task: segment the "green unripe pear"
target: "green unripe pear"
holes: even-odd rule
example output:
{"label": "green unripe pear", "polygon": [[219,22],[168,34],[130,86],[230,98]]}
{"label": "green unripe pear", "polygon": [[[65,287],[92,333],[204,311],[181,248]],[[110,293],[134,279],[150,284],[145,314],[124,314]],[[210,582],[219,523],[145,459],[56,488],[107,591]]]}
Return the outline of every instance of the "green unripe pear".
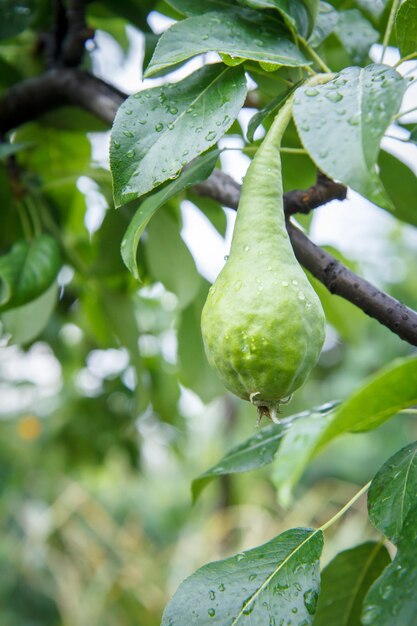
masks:
{"label": "green unripe pear", "polygon": [[280,148],[282,136],[291,116],[293,99],[289,99],[279,112],[256,154],[244,179],[229,258],[209,292],[202,314],[202,333],[207,356],[226,388],[236,395],[257,405],[260,415],[269,415],[275,422],[280,403],[302,385],[318,359],[324,341],[325,319],[319,299],[295,257],[285,225],[281,169]]}

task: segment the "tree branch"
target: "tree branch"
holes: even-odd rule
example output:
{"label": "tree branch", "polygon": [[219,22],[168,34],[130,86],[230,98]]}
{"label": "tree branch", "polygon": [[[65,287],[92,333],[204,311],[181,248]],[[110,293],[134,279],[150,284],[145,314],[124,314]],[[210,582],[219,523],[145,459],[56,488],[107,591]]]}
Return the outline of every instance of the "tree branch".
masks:
{"label": "tree branch", "polygon": [[127,96],[103,81],[81,70],[70,68],[55,68],[38,77],[26,80],[13,86],[0,101],[0,133],[5,133],[27,122],[38,118],[52,110],[67,105],[73,105],[78,106],[92,113],[107,123],[111,125],[118,108]]}
{"label": "tree branch", "polygon": [[[23,123],[34,119],[60,106],[76,105],[92,113],[110,125],[126,95],[99,79],[78,69],[66,68],[52,70],[37,78],[27,80],[11,88],[0,101],[0,132],[4,134]],[[314,244],[289,221],[288,228],[294,251],[300,263],[327,287],[331,293],[339,295],[348,300],[412,345],[417,345],[417,313],[358,276],[324,250]],[[345,188],[320,174],[317,183],[305,191],[292,191],[284,195],[285,212],[288,216],[298,212],[305,213],[331,200],[345,198]],[[197,193],[210,197],[229,207],[237,209],[240,195],[240,185],[225,173],[215,170],[208,180],[194,187]]]}

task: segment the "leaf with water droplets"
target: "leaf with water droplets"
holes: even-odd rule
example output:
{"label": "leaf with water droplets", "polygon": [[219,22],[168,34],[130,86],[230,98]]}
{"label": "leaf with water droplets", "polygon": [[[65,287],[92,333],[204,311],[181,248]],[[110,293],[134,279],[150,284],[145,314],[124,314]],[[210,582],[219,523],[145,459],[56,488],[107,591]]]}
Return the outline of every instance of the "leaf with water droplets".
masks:
{"label": "leaf with water droplets", "polygon": [[314,626],[361,626],[360,618],[363,601],[367,591],[371,585],[391,561],[387,549],[381,543],[367,542],[350,549],[340,552],[324,569],[321,574],[321,590],[314,622]]}
{"label": "leaf with water droplets", "polygon": [[279,624],[282,619],[285,624],[302,623],[306,626],[311,626],[316,607],[320,586],[319,561],[323,544],[322,532],[306,528],[295,528],[285,532],[263,545],[223,560],[210,563],[202,567],[182,583],[166,608],[161,626],[182,626],[194,624],[201,626],[231,626],[257,624]]}
{"label": "leaf with water droplets", "polygon": [[[280,424],[269,424],[237,446],[232,449],[216,464],[193,481],[192,488],[193,500],[195,501],[205,486],[218,476],[228,474],[241,473],[262,467],[272,462],[283,438],[296,429],[299,422],[304,423],[310,417],[323,414],[323,406],[296,414],[284,419]],[[325,409],[330,409],[328,404]],[[235,288],[239,287],[238,283]]]}
{"label": "leaf with water droplets", "polygon": [[326,84],[297,88],[294,106],[294,117],[301,140],[308,152],[319,168],[332,178],[340,181],[351,187],[372,201],[385,207],[391,207],[391,203],[378,177],[376,165],[381,139],[399,108],[406,88],[406,82],[394,69],[384,65],[373,64],[364,68],[356,67],[346,68]]}
{"label": "leaf with water droplets", "polygon": [[[110,148],[110,158],[116,207],[129,202],[152,190],[163,182],[176,176],[183,166],[215,144],[224,134],[236,118],[245,100],[247,88],[244,72],[241,67],[228,68],[221,64],[211,64],[193,73],[182,81],[141,91],[128,98],[119,109],[113,125]],[[126,116],[126,110],[134,112]]]}
{"label": "leaf with water droplets", "polygon": [[211,173],[214,167],[220,152],[219,150],[213,150],[195,160],[191,165],[182,172],[178,178],[164,186],[160,191],[158,191],[146,198],[137,210],[130,223],[124,235],[121,245],[121,255],[124,262],[127,267],[137,280],[140,280],[137,264],[137,251],[140,238],[149,221],[158,209],[162,206],[172,197],[179,192],[206,179]]}
{"label": "leaf with water droplets", "polygon": [[417,576],[417,506],[415,500],[406,517],[398,539],[398,550],[394,560],[383,572],[370,589],[365,598],[362,619],[363,626],[415,626],[417,605],[416,600]]}
{"label": "leaf with water droplets", "polygon": [[397,543],[405,518],[415,499],[417,491],[417,441],[405,447],[390,458],[377,473],[372,482],[368,495],[368,507],[370,519],[373,525],[395,544]]}
{"label": "leaf with water droplets", "polygon": [[236,57],[286,66],[306,66],[311,64],[299,50],[286,30],[278,21],[257,11],[234,7],[220,11],[214,11],[200,15],[195,15],[174,24],[160,37],[153,56],[145,73],[146,78],[163,69],[199,54],[214,51]]}

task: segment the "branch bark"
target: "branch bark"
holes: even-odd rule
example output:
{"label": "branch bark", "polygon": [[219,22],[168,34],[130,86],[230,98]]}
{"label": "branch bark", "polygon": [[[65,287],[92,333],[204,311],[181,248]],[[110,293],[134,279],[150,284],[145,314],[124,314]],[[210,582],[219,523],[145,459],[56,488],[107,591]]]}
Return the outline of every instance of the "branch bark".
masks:
{"label": "branch bark", "polygon": [[[108,124],[112,124],[116,111],[127,96],[100,79],[78,69],[63,68],[52,70],[39,77],[27,80],[11,88],[0,101],[0,133],[4,134],[16,127],[61,106],[74,105],[89,111]],[[330,292],[348,300],[412,345],[417,345],[417,313],[404,305],[354,273],[324,250],[314,244],[288,220],[288,230],[295,253],[301,264],[326,286]],[[317,184],[305,191],[293,191],[284,195],[285,212],[289,216],[297,212],[305,213],[331,200],[345,198],[345,188],[319,174]],[[240,195],[240,185],[223,172],[215,170],[208,180],[194,188],[197,193],[210,197],[229,207],[237,209]]]}

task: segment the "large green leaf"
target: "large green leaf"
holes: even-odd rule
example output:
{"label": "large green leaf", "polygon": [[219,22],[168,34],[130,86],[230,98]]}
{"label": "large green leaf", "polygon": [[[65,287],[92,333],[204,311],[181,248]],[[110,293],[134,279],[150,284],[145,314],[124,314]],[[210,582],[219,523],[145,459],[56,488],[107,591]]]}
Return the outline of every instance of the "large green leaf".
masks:
{"label": "large green leaf", "polygon": [[279,22],[258,12],[249,9],[231,8],[226,11],[213,12],[190,17],[173,25],[161,36],[145,75],[150,76],[154,73],[179,62],[197,55],[211,51],[215,51],[235,57],[287,66],[307,66],[309,62],[294,44],[289,35]]}
{"label": "large green leaf", "polygon": [[350,549],[340,552],[323,570],[321,576],[321,590],[313,626],[361,626],[361,614],[363,600],[370,586],[391,561],[387,550],[383,544],[374,542],[367,542]]}
{"label": "large green leaf", "polygon": [[160,211],[148,225],[145,252],[149,271],[155,281],[161,281],[166,288],[177,296],[179,308],[184,308],[193,300],[200,288],[201,280],[196,268],[193,258],[186,245],[179,234],[178,227],[172,217],[165,211]]}
{"label": "large green leaf", "polygon": [[417,606],[416,596],[417,576],[417,506],[415,501],[405,520],[398,542],[398,550],[394,560],[372,586],[365,598],[362,616],[362,625],[367,626],[415,626]]}
{"label": "large green leaf", "polygon": [[265,544],[221,561],[210,563],[202,567],[182,583],[168,605],[164,613],[161,626],[182,626],[194,624],[201,626],[235,626],[243,624],[273,625],[294,623],[310,626],[315,612],[319,590],[319,560],[323,543],[322,533],[311,529],[297,528],[287,531]]}
{"label": "large green leaf", "polygon": [[128,98],[119,109],[113,126],[110,150],[110,159],[113,178],[115,202],[118,207],[148,192],[166,180],[174,177],[184,165],[216,143],[233,123],[243,104],[248,89],[242,67],[227,68],[222,64],[213,64],[200,69],[180,82],[142,91]]}
{"label": "large green leaf", "polygon": [[401,5],[397,13],[395,22],[397,42],[401,55],[404,56],[417,52],[417,0],[406,0]]}
{"label": "large green leaf", "polygon": [[381,149],[378,160],[380,176],[383,184],[393,204],[393,209],[392,214],[398,219],[413,225],[417,227],[417,175],[407,165],[395,156]]}
{"label": "large green leaf", "polygon": [[372,524],[395,544],[396,544],[400,536],[404,521],[416,498],[417,488],[417,441],[405,447],[390,458],[377,473],[372,482],[368,495],[368,504],[369,516]]}
{"label": "large green leaf", "polygon": [[356,9],[352,9],[347,11],[339,11],[338,18],[334,31],[345,48],[353,62],[360,65],[368,56],[370,47],[379,40],[379,32],[375,30],[369,21]]}
{"label": "large green leaf", "polygon": [[394,115],[399,109],[406,86],[406,81],[393,69],[383,65],[373,64],[365,68],[353,67],[347,68],[329,82],[315,87],[307,86],[298,88],[294,104],[294,116],[302,142],[319,168],[332,178],[343,182],[374,202],[385,205],[390,204],[377,174],[376,165],[381,140]]}
{"label": "large green leaf", "polygon": [[25,344],[31,342],[39,336],[46,326],[52,314],[56,304],[58,292],[58,287],[55,282],[37,298],[22,306],[0,313],[0,332],[3,337],[10,336],[10,343],[17,344]]}
{"label": "large green leaf", "polygon": [[55,240],[47,235],[44,235],[31,241],[18,241],[7,255],[0,257],[0,309],[4,310],[18,307],[36,298],[49,287],[56,277],[60,264],[60,257],[58,248]]}
{"label": "large green leaf", "polygon": [[183,170],[179,177],[159,191],[146,198],[137,210],[128,227],[121,243],[121,254],[124,262],[131,273],[140,281],[137,263],[137,250],[140,238],[150,219],[161,206],[178,192],[190,186],[203,181],[210,175],[214,167],[220,151],[214,150],[197,159],[187,168]]}
{"label": "large green leaf", "polygon": [[375,428],[403,409],[411,406],[417,403],[417,356],[398,359],[369,378],[366,383],[339,406],[329,424],[322,434],[318,442],[319,448],[340,434],[347,432],[361,432],[371,430]]}

